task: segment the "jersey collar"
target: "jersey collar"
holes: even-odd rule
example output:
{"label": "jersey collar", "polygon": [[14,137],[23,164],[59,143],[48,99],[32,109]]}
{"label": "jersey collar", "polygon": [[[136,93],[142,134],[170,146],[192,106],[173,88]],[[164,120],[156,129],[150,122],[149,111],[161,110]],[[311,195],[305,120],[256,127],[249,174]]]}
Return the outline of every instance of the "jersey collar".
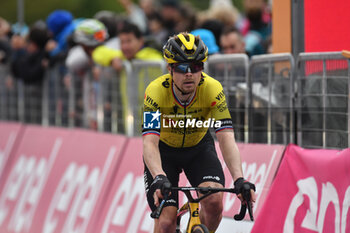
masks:
{"label": "jersey collar", "polygon": [[175,100],[181,107],[186,107],[190,105],[193,101],[194,100],[197,93],[197,87],[194,94],[191,98],[190,100],[189,98],[188,104],[185,103],[180,100],[176,95],[174,90],[174,86],[172,82],[171,87],[172,85],[172,93]]}

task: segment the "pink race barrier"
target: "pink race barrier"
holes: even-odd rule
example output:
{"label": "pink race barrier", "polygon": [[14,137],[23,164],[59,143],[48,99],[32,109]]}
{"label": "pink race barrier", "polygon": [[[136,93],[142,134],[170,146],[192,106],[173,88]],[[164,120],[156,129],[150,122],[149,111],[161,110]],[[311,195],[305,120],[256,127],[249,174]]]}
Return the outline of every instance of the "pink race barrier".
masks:
{"label": "pink race barrier", "polygon": [[295,145],[289,145],[286,150],[285,155],[273,184],[259,216],[253,228],[252,233],[272,233],[276,232],[292,233],[296,232],[300,233],[323,232],[350,233],[350,149],[346,149],[342,151],[332,150],[309,150],[303,149]]}
{"label": "pink race barrier", "polygon": [[[117,135],[101,134],[89,131],[25,126],[6,124],[0,124],[0,156],[7,154],[8,162],[0,180],[0,232],[90,232],[110,232],[141,233],[153,231],[153,221],[150,216],[143,185],[142,138],[127,138]],[[265,199],[283,154],[284,146],[280,145],[238,144],[242,158],[243,170],[246,178],[257,185],[257,201],[255,205],[255,217],[259,216],[260,208]],[[231,217],[240,210],[240,202],[235,195],[224,194],[224,216]],[[233,182],[227,168],[224,166],[227,187],[233,187]],[[179,198],[181,204],[185,202],[185,197],[181,192]],[[189,185],[183,177],[180,181],[181,186]],[[16,132],[16,140],[11,136],[11,132]],[[223,160],[217,143],[219,158]]]}
{"label": "pink race barrier", "polygon": [[[250,144],[237,143],[241,155],[244,178],[252,182],[256,185],[256,202],[254,205],[254,217],[258,216],[262,205],[265,201],[266,196],[276,173],[282,157],[285,146],[281,145]],[[227,217],[231,217],[239,212],[241,203],[235,194],[224,193],[224,211],[223,215]],[[234,187],[232,178],[226,166],[223,166],[226,180],[226,187]],[[216,146],[218,154],[222,164],[225,165],[219,148],[218,142]],[[248,220],[248,213],[247,218]]]}
{"label": "pink race barrier", "polygon": [[93,225],[94,221],[91,217],[94,211],[99,211],[104,204],[104,199],[113,177],[116,166],[121,156],[121,152],[127,139],[123,136],[104,134],[80,130],[73,130],[27,126],[9,169],[5,176],[7,181],[0,185],[0,232],[86,232],[89,224]]}
{"label": "pink race barrier", "polygon": [[23,129],[22,125],[18,123],[0,122],[0,185],[3,179],[3,177],[8,164],[12,158],[12,156],[11,156],[16,148],[21,134],[21,130]]}
{"label": "pink race barrier", "polygon": [[109,195],[105,200],[105,204],[102,212],[98,213],[99,217],[99,221],[95,228],[89,228],[89,233],[100,232],[100,233],[121,232],[125,233],[148,232],[152,232],[153,226],[153,222],[149,216],[150,212],[147,202],[144,187],[143,176],[142,147],[142,138],[131,138],[128,142],[119,168],[114,178]]}

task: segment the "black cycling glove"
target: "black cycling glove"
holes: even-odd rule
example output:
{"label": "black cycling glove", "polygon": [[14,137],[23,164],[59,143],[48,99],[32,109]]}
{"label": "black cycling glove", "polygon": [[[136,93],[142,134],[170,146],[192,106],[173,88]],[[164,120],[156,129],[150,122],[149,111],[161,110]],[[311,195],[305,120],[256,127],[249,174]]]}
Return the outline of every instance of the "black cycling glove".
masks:
{"label": "black cycling glove", "polygon": [[167,177],[164,175],[157,175],[151,184],[149,190],[147,194],[147,196],[152,196],[153,199],[153,195],[156,190],[159,189],[161,190],[163,196],[167,194],[169,194],[171,188],[171,184]]}
{"label": "black cycling glove", "polygon": [[235,188],[238,192],[238,194],[242,194],[244,190],[248,187],[253,190],[256,191],[255,185],[252,183],[247,181],[242,177],[239,178],[234,182]]}

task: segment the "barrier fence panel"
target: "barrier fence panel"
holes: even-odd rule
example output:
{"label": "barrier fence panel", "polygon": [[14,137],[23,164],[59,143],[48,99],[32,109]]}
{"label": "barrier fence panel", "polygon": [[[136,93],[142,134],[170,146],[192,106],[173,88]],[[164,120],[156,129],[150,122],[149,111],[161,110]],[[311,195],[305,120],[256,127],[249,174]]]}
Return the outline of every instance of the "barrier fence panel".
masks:
{"label": "barrier fence panel", "polygon": [[[242,142],[284,144],[295,142],[304,147],[325,148],[345,148],[350,146],[349,100],[350,78],[349,61],[342,57],[339,51],[329,53],[303,53],[299,55],[297,68],[295,68],[293,57],[289,54],[274,54],[253,56],[250,62],[245,54],[216,55],[209,58],[204,71],[222,83],[233,121],[237,141]],[[123,70],[118,72],[111,68],[94,68],[84,73],[65,73],[65,68],[62,64],[48,69],[42,85],[27,84],[10,76],[9,67],[0,65],[0,119],[35,124],[69,127],[81,127],[131,136],[141,135],[143,97],[145,88],[152,80],[166,72],[166,64],[162,61],[134,61],[133,63],[125,62]],[[293,89],[297,88],[296,97]]]}
{"label": "barrier fence panel", "polygon": [[18,96],[17,83],[9,74],[9,67],[4,65],[0,65],[0,119],[4,120],[13,121],[18,121],[18,102],[17,98]]}
{"label": "barrier fence panel", "polygon": [[314,148],[346,148],[350,146],[349,140],[349,110],[349,94],[350,84],[349,80],[350,74],[349,61],[342,56],[340,52],[329,52],[327,53],[301,53],[298,58],[297,81],[298,88],[297,105],[297,129],[298,143],[300,146]]}
{"label": "barrier fence panel", "polygon": [[122,113],[123,112],[122,103],[122,98],[120,90],[121,90],[121,75],[125,75],[124,72],[116,72],[113,68],[109,67],[103,67],[100,77],[100,82],[101,88],[98,94],[98,100],[97,104],[98,108],[97,115],[98,129],[99,131],[117,133],[125,133],[125,126]]}
{"label": "barrier fence panel", "polygon": [[71,80],[65,74],[65,67],[61,64],[56,64],[55,66],[48,69],[44,82],[44,88],[43,92],[47,99],[47,100],[43,102],[43,125],[50,124],[48,125],[61,126],[68,127],[68,121],[69,117],[68,113],[69,93],[69,83]]}
{"label": "barrier fence panel", "polygon": [[75,127],[83,127],[84,125],[84,110],[83,89],[83,82],[85,77],[87,77],[87,74],[83,74],[69,73],[65,78],[65,85],[67,85],[68,91],[68,125],[70,128]]}
{"label": "barrier fence panel", "polygon": [[249,69],[249,79],[248,86],[241,86],[241,88],[247,88],[249,92],[249,142],[257,143],[280,144],[286,144],[294,142],[293,135],[294,120],[293,119],[293,108],[294,86],[293,82],[294,60],[291,54],[287,53],[281,54],[258,55],[252,57]]}
{"label": "barrier fence panel", "polygon": [[247,128],[248,117],[247,110],[248,104],[247,93],[248,93],[246,88],[239,88],[246,85],[248,77],[248,70],[249,62],[247,54],[226,54],[224,55],[216,55],[209,57],[205,70],[210,76],[220,81],[223,86],[226,97],[227,104],[230,111],[233,122],[233,128],[234,126],[236,140],[240,142],[247,142],[248,137],[245,133]]}
{"label": "barrier fence panel", "polygon": [[7,67],[3,65],[0,65],[0,119],[2,120],[6,120],[6,108],[7,98],[6,94],[7,90],[6,85],[6,81],[7,69],[6,69]]}
{"label": "barrier fence panel", "polygon": [[132,126],[129,131],[128,135],[137,136],[141,136],[141,129],[143,117],[142,115],[143,109],[143,103],[145,90],[149,83],[158,77],[166,73],[166,63],[163,61],[148,61],[134,60],[131,65],[131,75],[128,79],[128,89],[129,111],[128,118],[129,122]]}
{"label": "barrier fence panel", "polygon": [[43,88],[43,82],[40,83],[30,84],[25,83],[21,80],[17,80],[17,85],[19,94],[18,98],[19,116],[20,121],[25,123],[36,124],[42,124],[42,110]]}

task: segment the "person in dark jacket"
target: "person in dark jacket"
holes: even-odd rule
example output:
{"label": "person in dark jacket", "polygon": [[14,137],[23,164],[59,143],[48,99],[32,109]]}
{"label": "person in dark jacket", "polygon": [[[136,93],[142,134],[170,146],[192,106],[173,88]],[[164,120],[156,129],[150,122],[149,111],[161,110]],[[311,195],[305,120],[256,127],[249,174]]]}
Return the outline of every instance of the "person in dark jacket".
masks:
{"label": "person in dark jacket", "polygon": [[9,40],[11,28],[9,23],[4,19],[0,17],[0,64],[6,64],[8,61],[11,53],[11,49],[10,40]]}
{"label": "person in dark jacket", "polygon": [[49,38],[48,31],[44,22],[38,20],[31,28],[28,36],[26,45],[24,47],[16,49],[14,52],[11,67],[12,72],[15,78],[23,80],[24,83],[29,84],[39,83],[43,80],[44,74],[46,67],[46,60],[47,55],[45,51],[45,45]]}
{"label": "person in dark jacket", "polygon": [[12,74],[15,79],[23,81],[24,85],[23,91],[24,99],[24,123],[40,124],[42,120],[41,118],[43,91],[43,82],[45,75],[46,68],[48,67],[48,61],[45,50],[45,45],[49,38],[45,23],[41,21],[39,21],[32,26],[26,38],[26,43],[22,46],[16,48],[13,52],[11,67]]}

